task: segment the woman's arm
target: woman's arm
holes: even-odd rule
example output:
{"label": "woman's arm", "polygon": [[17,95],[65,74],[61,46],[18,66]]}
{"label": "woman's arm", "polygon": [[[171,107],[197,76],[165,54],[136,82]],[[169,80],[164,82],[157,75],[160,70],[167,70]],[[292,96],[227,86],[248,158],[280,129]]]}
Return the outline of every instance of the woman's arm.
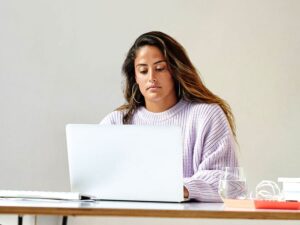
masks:
{"label": "woman's arm", "polygon": [[219,181],[223,175],[222,167],[234,167],[238,166],[238,162],[235,147],[235,142],[229,125],[226,117],[221,108],[217,105],[211,105],[207,110],[207,118],[201,118],[198,124],[194,124],[198,130],[195,140],[193,148],[192,160],[193,176],[184,178],[184,185],[186,188],[190,198],[205,202],[221,202],[221,198],[219,197],[218,190]]}

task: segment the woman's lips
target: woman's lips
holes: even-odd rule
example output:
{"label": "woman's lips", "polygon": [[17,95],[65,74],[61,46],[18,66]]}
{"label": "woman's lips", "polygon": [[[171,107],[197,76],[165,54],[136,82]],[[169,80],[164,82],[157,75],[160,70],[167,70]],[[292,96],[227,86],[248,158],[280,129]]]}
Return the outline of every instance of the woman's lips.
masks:
{"label": "woman's lips", "polygon": [[154,85],[156,86],[151,86],[146,89],[148,90],[156,90],[161,88],[162,87],[158,86]]}

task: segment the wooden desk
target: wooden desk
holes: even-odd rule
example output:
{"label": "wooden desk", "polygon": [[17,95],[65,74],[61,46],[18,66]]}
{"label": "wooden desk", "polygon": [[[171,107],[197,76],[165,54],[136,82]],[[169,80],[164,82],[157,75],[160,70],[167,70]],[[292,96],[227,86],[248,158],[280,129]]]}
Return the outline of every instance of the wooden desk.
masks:
{"label": "wooden desk", "polygon": [[6,200],[2,199],[0,202],[0,214],[35,215],[52,215],[75,216],[111,216],[134,217],[150,217],[173,218],[212,218],[216,219],[220,218],[225,219],[253,219],[288,220],[300,220],[300,210],[266,210],[244,209],[227,209],[220,203],[199,203],[195,202],[185,203],[156,203],[134,202],[106,201],[93,202],[49,201],[16,200]]}

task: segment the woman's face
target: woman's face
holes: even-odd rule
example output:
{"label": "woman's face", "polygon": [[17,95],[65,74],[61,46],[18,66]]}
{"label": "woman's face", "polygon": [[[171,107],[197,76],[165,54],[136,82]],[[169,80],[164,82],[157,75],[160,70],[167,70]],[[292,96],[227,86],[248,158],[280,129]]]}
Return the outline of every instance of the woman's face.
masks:
{"label": "woman's face", "polygon": [[135,78],[141,92],[145,99],[146,108],[151,111],[163,111],[171,107],[176,104],[177,100],[174,82],[166,61],[163,54],[157,47],[147,45],[140,48],[137,52],[136,57],[134,62],[135,70]]}

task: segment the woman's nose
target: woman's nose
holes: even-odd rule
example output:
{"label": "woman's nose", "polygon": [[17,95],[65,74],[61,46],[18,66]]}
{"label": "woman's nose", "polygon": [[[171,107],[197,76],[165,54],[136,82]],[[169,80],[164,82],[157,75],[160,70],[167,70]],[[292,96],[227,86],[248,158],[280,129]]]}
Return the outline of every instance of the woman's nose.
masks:
{"label": "woman's nose", "polygon": [[149,81],[151,82],[155,82],[157,80],[156,77],[155,71],[151,70],[149,72]]}

